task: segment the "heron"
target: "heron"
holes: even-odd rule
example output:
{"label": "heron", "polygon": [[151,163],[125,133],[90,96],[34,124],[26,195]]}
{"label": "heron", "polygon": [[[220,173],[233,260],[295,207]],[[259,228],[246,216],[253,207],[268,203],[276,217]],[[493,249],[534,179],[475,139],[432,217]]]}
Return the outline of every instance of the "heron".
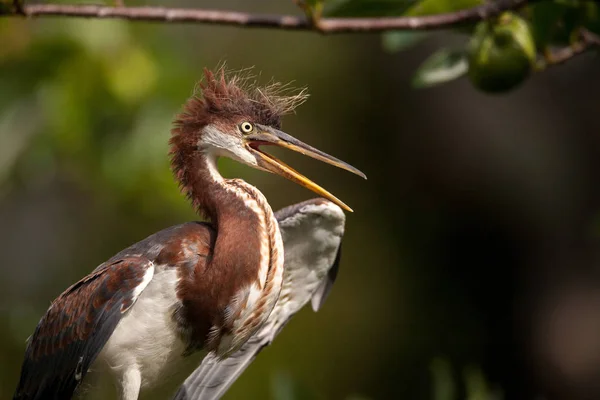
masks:
{"label": "heron", "polygon": [[[281,131],[281,118],[307,99],[305,91],[290,93],[280,82],[262,86],[242,74],[227,73],[223,67],[213,71],[206,69],[197,90],[185,103],[183,109],[175,118],[170,140],[171,167],[179,186],[203,221],[188,222],[164,229],[119,252],[67,289],[54,300],[28,339],[18,385],[13,398],[21,400],[62,400],[72,398],[90,371],[110,375],[115,382],[122,400],[136,400],[141,392],[158,386],[192,354],[205,354],[209,359],[224,360],[238,352],[265,324],[278,303],[284,285],[286,252],[282,235],[283,229],[264,195],[255,187],[240,179],[226,179],[218,172],[217,158],[227,157],[250,167],[282,176],[313,191],[324,199],[312,200],[313,210],[352,211],[347,205],[326,190],[263,149],[270,145],[292,150],[366,178],[358,169]],[[305,230],[292,233],[299,236],[288,242],[302,242]],[[297,208],[298,221],[303,218],[302,212]],[[299,291],[307,282],[298,281]],[[306,238],[308,245],[316,239]]]}

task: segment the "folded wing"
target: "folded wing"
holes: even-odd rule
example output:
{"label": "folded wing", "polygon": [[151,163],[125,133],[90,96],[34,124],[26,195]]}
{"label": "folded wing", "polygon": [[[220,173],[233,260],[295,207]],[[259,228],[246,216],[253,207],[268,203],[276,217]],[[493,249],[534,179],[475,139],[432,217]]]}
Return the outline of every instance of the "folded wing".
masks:
{"label": "folded wing", "polygon": [[146,258],[133,256],[123,258],[101,265],[94,272],[70,287],[55,300],[39,323],[34,333],[28,342],[19,383],[13,399],[41,400],[69,399],[88,371],[88,368],[98,355],[111,335],[123,315],[133,304],[152,278],[154,271],[154,264]]}

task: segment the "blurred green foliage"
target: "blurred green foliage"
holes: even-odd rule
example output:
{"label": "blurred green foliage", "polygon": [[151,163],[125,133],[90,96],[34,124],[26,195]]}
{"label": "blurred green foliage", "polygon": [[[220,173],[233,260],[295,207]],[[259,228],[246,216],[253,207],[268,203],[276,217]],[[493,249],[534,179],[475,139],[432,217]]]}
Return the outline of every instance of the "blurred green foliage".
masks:
{"label": "blurred green foliage", "polygon": [[[414,87],[420,88],[433,86],[459,78],[469,71],[469,75],[478,79],[473,79],[474,86],[485,92],[500,93],[511,90],[526,79],[535,68],[535,62],[528,62],[524,71],[517,66],[523,56],[520,52],[514,52],[498,41],[504,40],[496,35],[488,42],[497,43],[496,50],[485,49],[486,53],[492,52],[494,61],[484,68],[476,60],[490,57],[478,46],[469,46],[453,49],[442,49],[435,53],[422,64],[413,80]],[[518,11],[524,16],[523,24],[531,24],[531,30],[524,31],[521,24],[506,25],[502,23],[502,18],[497,18],[478,24],[489,26],[491,31],[496,24],[506,35],[513,36],[512,42],[535,42],[535,48],[527,50],[527,59],[532,51],[535,56],[539,51],[542,57],[544,52],[556,46],[568,46],[578,42],[581,28],[597,33],[600,26],[600,20],[598,4],[591,0],[548,0],[536,2]],[[393,16],[418,16],[442,14],[475,7],[484,4],[479,0],[386,0],[380,1],[352,0],[332,1],[328,2],[325,15],[338,17]],[[384,48],[391,52],[404,51],[425,39],[428,34],[424,32],[399,31],[385,33],[382,38]],[[476,38],[482,36],[481,29],[476,32],[473,26],[459,26],[454,31],[473,37],[470,42],[482,42]],[[485,74],[487,79],[478,78]],[[483,69],[493,71],[488,74]]]}
{"label": "blurred green foliage", "polygon": [[455,79],[463,75],[468,70],[469,66],[464,53],[460,51],[454,51],[447,49],[440,49],[430,56],[418,69],[413,79],[413,86],[419,88],[432,86]]}
{"label": "blurred green foliage", "polygon": [[[477,364],[481,360],[484,320],[456,281],[472,277],[457,271],[418,269],[432,259],[435,233],[443,232],[445,210],[424,187],[469,189],[469,181],[459,181],[471,167],[457,151],[455,170],[425,151],[437,135],[442,154],[458,139],[443,139],[447,124],[469,123],[482,108],[469,109],[464,119],[451,113],[432,116],[428,97],[422,121],[408,121],[418,109],[416,98],[407,96],[407,83],[426,88],[464,76],[470,68],[466,46],[475,33],[475,25],[454,29],[462,45],[428,46],[429,32],[390,32],[380,36],[379,47],[366,41],[357,53],[355,40],[309,36],[284,37],[273,31],[234,34],[219,27],[191,27],[77,19],[25,20],[1,18],[0,23],[0,208],[5,226],[3,257],[15,245],[22,264],[2,261],[6,280],[1,287],[0,332],[0,399],[11,397],[26,339],[53,297],[116,251],[163,227],[197,217],[174,183],[168,164],[168,134],[173,116],[191,93],[203,66],[213,67],[218,60],[233,58],[235,66],[267,68],[278,79],[310,78],[316,104],[290,125],[312,142],[359,160],[370,179],[366,189],[315,166],[311,172],[358,203],[357,212],[349,221],[343,271],[327,306],[318,316],[302,314],[288,328],[231,390],[230,398],[270,396],[278,400],[325,398],[368,399],[376,395],[418,393],[436,400],[503,398],[502,389],[490,384]],[[504,185],[511,177],[544,200],[554,182],[554,152],[566,146],[526,136],[509,136],[507,126],[502,135],[474,145],[477,160],[490,158],[492,182],[484,187],[508,203],[509,193],[525,193],[522,197],[533,203],[537,197]],[[539,1],[518,12],[531,27],[538,57],[548,47],[570,45],[581,27],[600,32],[598,5],[590,1]],[[418,16],[449,12],[482,4],[473,0],[366,0],[324,1],[312,0],[305,3],[325,16]],[[263,178],[227,160],[219,166],[224,175],[257,179],[274,204],[282,205],[311,196],[272,177]],[[519,220],[543,215],[545,203],[525,211]],[[425,121],[440,118],[439,128],[421,135]],[[425,60],[420,67],[402,67],[415,55]],[[168,387],[150,397],[165,398],[174,387]],[[436,334],[446,329],[455,336],[440,334],[447,343],[441,345]],[[487,285],[476,280],[474,287],[488,291]],[[437,243],[443,257],[451,250]],[[269,2],[268,7],[285,7],[279,2]],[[544,120],[532,111],[531,121]],[[400,51],[401,63],[391,63]],[[39,252],[45,259],[29,259]],[[457,353],[444,356],[447,347]],[[465,252],[477,255],[477,248]]]}
{"label": "blurred green foliage", "polygon": [[[187,86],[192,79],[191,72],[178,65],[175,56],[168,66],[170,73],[160,70],[152,55],[138,42],[132,39],[129,25],[108,20],[109,27],[83,20],[66,20],[59,24],[41,24],[34,28],[44,31],[35,40],[19,21],[3,21],[2,30],[11,31],[9,37],[15,38],[1,52],[0,75],[19,78],[3,81],[3,96],[0,105],[3,111],[0,123],[6,126],[5,132],[15,131],[22,118],[11,118],[16,114],[37,116],[28,122],[33,140],[26,146],[13,146],[12,153],[4,157],[13,161],[3,165],[0,175],[16,174],[14,183],[31,181],[68,162],[78,165],[78,178],[86,181],[90,189],[117,186],[128,193],[122,202],[142,195],[159,204],[170,203],[183,207],[176,190],[161,190],[164,188],[175,189],[164,154],[164,132],[168,131],[171,114],[162,110],[175,110],[182,99],[168,95],[180,85]],[[159,104],[145,101],[148,94],[161,89],[160,85],[166,88]],[[91,97],[96,105],[93,109],[88,108]],[[145,190],[157,188],[152,196]],[[124,169],[135,173],[123,174]],[[186,71],[190,81],[184,79]]]}

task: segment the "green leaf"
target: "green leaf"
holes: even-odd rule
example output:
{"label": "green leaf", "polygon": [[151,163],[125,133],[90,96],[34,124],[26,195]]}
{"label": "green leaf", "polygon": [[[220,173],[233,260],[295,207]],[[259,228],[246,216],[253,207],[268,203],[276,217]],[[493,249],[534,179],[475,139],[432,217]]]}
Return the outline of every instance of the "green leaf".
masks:
{"label": "green leaf", "polygon": [[417,71],[412,81],[412,85],[417,88],[422,88],[429,87],[459,78],[467,72],[468,68],[468,63],[464,51],[460,51],[447,49],[440,49],[423,62]]}
{"label": "green leaf", "polygon": [[421,0],[416,3],[405,12],[404,15],[409,16],[419,16],[439,14],[452,12],[475,7],[482,4],[483,0]]}
{"label": "green leaf", "polygon": [[553,2],[540,2],[530,7],[529,18],[530,19],[533,33],[536,44],[539,48],[542,48],[548,44],[556,33],[557,27],[566,10],[564,6]]}
{"label": "green leaf", "polygon": [[339,0],[327,2],[325,14],[331,17],[367,17],[390,16],[400,16],[419,0]]}
{"label": "green leaf", "polygon": [[[474,7],[481,4],[482,0],[422,0],[415,2],[404,10],[400,15],[413,17],[443,13],[451,12]],[[384,33],[382,39],[382,44],[384,49],[389,52],[396,52],[404,50],[416,44],[427,37],[429,33],[418,31],[397,31],[393,32]],[[362,1],[365,3],[372,3],[367,1]]]}
{"label": "green leaf", "polygon": [[587,2],[583,5],[584,9],[584,26],[593,33],[600,34],[600,7],[598,3],[592,2]]}
{"label": "green leaf", "polygon": [[414,45],[418,43],[427,37],[429,33],[417,31],[395,31],[393,32],[387,32],[382,35],[382,45],[384,49],[388,52],[393,53],[405,50]]}
{"label": "green leaf", "polygon": [[296,0],[296,3],[300,6],[306,14],[308,18],[317,18],[317,19],[321,17],[324,5],[324,0]]}
{"label": "green leaf", "polygon": [[[422,16],[449,13],[476,7],[483,4],[483,0],[422,0],[412,6],[402,15],[415,17]],[[471,24],[467,25],[462,25],[455,28],[453,30],[460,33],[471,34],[474,28],[475,24]]]}
{"label": "green leaf", "polygon": [[589,1],[576,2],[563,0],[562,2],[557,0],[553,2],[539,2],[529,7],[529,18],[532,28],[536,44],[540,49],[550,45],[568,45],[579,28],[585,27],[593,31],[600,31],[600,18],[597,4]]}
{"label": "green leaf", "polygon": [[451,12],[474,7],[483,3],[483,0],[339,0],[330,2],[326,13],[328,16],[343,17],[366,17],[389,16],[417,16],[438,14]]}

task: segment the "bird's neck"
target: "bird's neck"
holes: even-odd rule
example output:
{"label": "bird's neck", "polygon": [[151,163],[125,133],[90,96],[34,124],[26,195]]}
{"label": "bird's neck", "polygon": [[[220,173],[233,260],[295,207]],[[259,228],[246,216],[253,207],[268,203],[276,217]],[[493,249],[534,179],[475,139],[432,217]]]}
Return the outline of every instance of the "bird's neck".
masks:
{"label": "bird's neck", "polygon": [[226,179],[222,177],[217,168],[217,156],[209,153],[199,153],[195,155],[193,165],[182,185],[187,193],[197,211],[211,221],[218,231],[228,218],[239,220],[248,219],[252,216],[267,218],[273,215],[273,211],[262,193],[255,187],[240,179]]}
{"label": "bird's neck", "polygon": [[[248,298],[248,304],[241,304],[240,314],[229,312],[215,329],[220,329],[224,332],[229,332],[235,323],[227,318],[250,318],[243,309],[254,311],[254,307],[261,307],[257,321],[268,316],[278,297],[283,274],[283,244],[277,221],[263,194],[256,188],[240,179],[224,179],[217,170],[215,155],[197,152],[186,180],[181,182],[196,208],[210,220],[216,231],[217,235],[210,261],[209,267],[222,289],[218,296],[228,304],[235,303],[237,298]],[[249,295],[254,290],[258,290],[260,296]],[[219,352],[221,345],[214,342],[215,349]],[[231,331],[232,336],[243,334]],[[249,304],[251,298],[257,304]]]}

